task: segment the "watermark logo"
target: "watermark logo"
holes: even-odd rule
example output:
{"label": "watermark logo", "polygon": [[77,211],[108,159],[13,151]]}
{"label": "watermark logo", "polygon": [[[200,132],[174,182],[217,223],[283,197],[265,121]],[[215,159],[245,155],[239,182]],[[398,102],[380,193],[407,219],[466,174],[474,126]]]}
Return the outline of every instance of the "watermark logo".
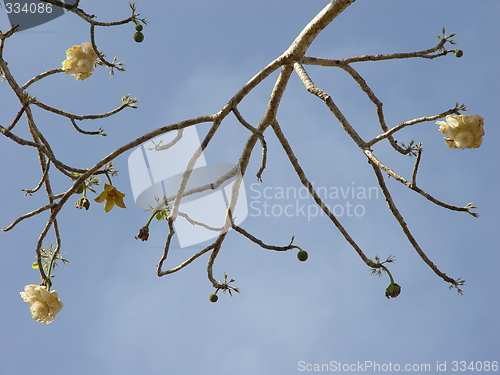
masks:
{"label": "watermark logo", "polygon": [[[195,127],[184,128],[182,133],[171,132],[156,138],[140,146],[131,153],[128,160],[129,173],[134,199],[137,206],[143,209],[155,208],[164,197],[170,198],[176,196],[184,173],[190,160],[200,147],[200,141]],[[179,209],[180,214],[173,223],[181,248],[197,244],[216,237],[221,233],[228,230],[226,219],[227,209],[230,205],[233,185],[239,186],[237,202],[231,210],[234,223],[238,225],[248,216],[248,208],[245,190],[241,174],[236,174],[215,189],[210,189],[183,197]],[[185,192],[214,182],[234,169],[235,165],[227,163],[207,163],[202,152],[191,171],[191,175],[186,186]]]}
{"label": "watermark logo", "polygon": [[[37,0],[12,1],[4,0],[3,10],[0,11],[6,11],[9,21],[11,25],[19,25],[18,31],[26,30],[43,24],[51,21],[65,14],[66,10],[60,7],[44,2]],[[64,0],[64,3],[68,5],[73,5],[76,0]]]}
{"label": "watermark logo", "polygon": [[[290,218],[301,218],[310,221],[315,217],[327,216],[322,209],[316,204],[306,187],[284,186],[268,186],[264,187],[257,183],[253,183],[249,186],[250,190],[249,198],[250,202],[249,206],[250,210],[249,214],[251,217]],[[350,186],[315,186],[314,181],[312,184],[316,192],[330,212],[337,217],[349,217],[356,218],[363,217],[366,213],[365,201],[379,198],[380,189],[376,186],[359,186],[352,182]]]}

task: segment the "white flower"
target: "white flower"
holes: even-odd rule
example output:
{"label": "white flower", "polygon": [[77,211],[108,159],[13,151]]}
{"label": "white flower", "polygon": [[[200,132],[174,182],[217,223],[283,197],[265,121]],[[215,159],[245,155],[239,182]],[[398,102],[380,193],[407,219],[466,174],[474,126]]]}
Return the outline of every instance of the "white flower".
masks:
{"label": "white flower", "polygon": [[449,138],[445,138],[446,145],[450,148],[456,149],[475,148],[479,148],[482,142],[482,138],[485,134],[483,129],[484,119],[480,116],[476,114],[471,115],[455,115],[457,116],[450,115],[446,116],[446,121],[438,121],[435,123],[439,125],[439,131],[446,135]]}
{"label": "white flower", "polygon": [[55,290],[51,291],[48,291],[45,286],[31,284],[24,287],[24,292],[20,292],[21,297],[26,302],[31,302],[30,311],[33,319],[44,324],[49,324],[54,320],[57,313],[62,309],[63,305],[59,299],[58,294]]}
{"label": "white flower", "polygon": [[77,80],[84,80],[88,78],[93,72],[97,55],[93,49],[91,43],[86,42],[81,45],[76,45],[65,51],[67,59],[62,62],[62,69],[69,75],[74,75]]}

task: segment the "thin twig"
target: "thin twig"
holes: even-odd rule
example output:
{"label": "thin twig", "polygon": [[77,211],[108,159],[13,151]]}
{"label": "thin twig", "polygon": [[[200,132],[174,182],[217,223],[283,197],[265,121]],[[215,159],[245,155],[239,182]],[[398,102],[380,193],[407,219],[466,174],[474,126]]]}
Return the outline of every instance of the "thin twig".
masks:
{"label": "thin twig", "polygon": [[96,119],[100,119],[109,117],[121,111],[125,108],[129,107],[130,104],[124,103],[115,109],[110,111],[106,113],[95,115],[75,115],[47,105],[41,102],[36,99],[34,99],[32,103],[43,109],[48,111],[68,118],[77,120]]}
{"label": "thin twig", "polygon": [[214,248],[214,244],[210,245],[193,255],[185,261],[180,264],[176,267],[165,271],[162,270],[163,263],[167,258],[171,243],[171,240],[175,232],[173,226],[173,220],[168,220],[169,230],[169,234],[168,234],[163,254],[158,264],[157,271],[157,275],[160,277],[173,273],[177,272],[191,263],[196,259],[207,252]]}
{"label": "thin twig", "polygon": [[52,203],[32,211],[21,216],[15,220],[9,225],[7,227],[3,227],[1,231],[8,231],[12,229],[20,222],[25,219],[29,218],[47,210],[53,208],[57,204],[53,203]]}
{"label": "thin twig", "polygon": [[50,167],[50,163],[51,162],[47,161],[46,165],[43,169],[42,167],[42,176],[39,182],[35,188],[31,189],[23,189],[21,190],[25,192],[25,195],[30,195],[38,191],[42,186],[44,182],[48,176],[49,171]]}
{"label": "thin twig", "polygon": [[2,126],[0,124],[0,133],[1,133],[5,136],[11,139],[15,142],[21,145],[24,145],[33,147],[41,149],[45,151],[46,151],[45,146],[42,144],[36,143],[22,138],[17,136]]}
{"label": "thin twig", "polygon": [[242,125],[249,130],[254,134],[259,137],[261,144],[262,150],[261,165],[256,175],[257,179],[262,183],[262,175],[266,167],[267,161],[267,143],[265,140],[264,135],[246,121],[241,114],[236,106],[232,110],[234,114]]}
{"label": "thin twig", "polygon": [[449,210],[466,212],[474,216],[478,215],[470,211],[471,208],[475,208],[469,204],[463,207],[456,206],[448,204],[439,200],[435,198],[425,191],[407,180],[382,163],[373,153],[370,149],[362,150],[368,158],[370,162],[376,166],[380,169],[383,170],[396,180],[400,182],[409,188],[415,191],[430,201],[442,207],[449,209]]}
{"label": "thin twig", "polygon": [[159,151],[166,150],[172,147],[176,144],[182,139],[183,133],[183,129],[179,129],[178,131],[177,129],[177,134],[172,141],[171,141],[165,145],[160,146],[161,142],[162,144],[162,140],[157,144],[159,145],[157,145],[153,143],[155,147],[154,148],[150,148],[147,150],[152,151],[152,150],[156,151]]}
{"label": "thin twig", "polygon": [[374,137],[371,141],[367,142],[367,146],[370,147],[380,141],[390,136],[400,130],[406,127],[425,122],[433,121],[451,114],[458,114],[460,110],[464,110],[465,106],[463,105],[456,105],[455,107],[437,115],[431,116],[425,116],[404,122],[397,125],[381,134]]}
{"label": "thin twig", "polygon": [[262,248],[269,250],[278,251],[287,251],[294,248],[294,244],[293,246],[291,241],[290,244],[286,246],[280,246],[270,245],[265,243],[261,240],[251,234],[241,227],[235,224],[233,224],[232,228],[239,233],[246,237],[250,240],[258,245]]}
{"label": "thin twig", "polygon": [[188,214],[183,212],[179,211],[178,216],[185,218],[190,224],[200,226],[208,230],[210,230],[216,232],[220,232],[224,230],[224,227],[213,227],[208,225],[204,223],[191,218]]}
{"label": "thin twig", "polygon": [[64,72],[65,71],[61,68],[55,68],[57,69],[53,69],[40,74],[32,78],[28,81],[22,86],[21,85],[21,90],[25,90],[32,84],[50,75],[62,72]]}
{"label": "thin twig", "polygon": [[[347,64],[341,64],[340,67],[350,75],[358,84],[362,90],[368,97],[376,107],[376,111],[379,123],[383,131],[386,132],[388,131],[388,127],[386,123],[383,108],[383,104],[366,82],[356,70]],[[397,151],[403,154],[406,154],[410,151],[399,146],[390,134],[387,137],[392,147]]]}
{"label": "thin twig", "polygon": [[27,104],[23,104],[21,108],[18,112],[18,113],[14,119],[11,123],[7,128],[3,128],[3,127],[1,128],[6,130],[2,130],[2,133],[6,133],[11,132],[14,127],[18,122],[24,113],[26,108],[29,105]]}
{"label": "thin twig", "polygon": [[346,58],[344,59],[333,59],[323,58],[304,56],[301,60],[301,64],[312,65],[316,65],[328,67],[339,67],[343,65],[359,62],[378,61],[383,61],[397,59],[405,59],[418,57],[428,59],[432,59],[446,55],[447,51],[443,51],[433,55],[433,53],[442,49],[447,41],[446,39],[442,39],[436,46],[422,51],[402,53],[379,54],[375,55],[364,55]]}
{"label": "thin twig", "polygon": [[417,186],[417,177],[418,169],[420,162],[423,149],[422,147],[422,143],[419,143],[416,150],[416,158],[412,174],[412,180],[411,185],[413,186]]}

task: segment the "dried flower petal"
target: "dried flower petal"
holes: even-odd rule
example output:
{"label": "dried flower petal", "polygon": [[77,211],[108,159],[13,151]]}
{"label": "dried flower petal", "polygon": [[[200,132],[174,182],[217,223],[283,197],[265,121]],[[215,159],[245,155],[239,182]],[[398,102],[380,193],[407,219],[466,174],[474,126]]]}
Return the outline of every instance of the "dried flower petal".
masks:
{"label": "dried flower petal", "polygon": [[138,236],[135,237],[135,239],[140,239],[143,241],[147,241],[149,237],[149,227],[147,226],[145,226],[140,229]]}
{"label": "dried flower petal", "polygon": [[89,209],[90,205],[90,204],[89,200],[85,197],[81,197],[77,202],[75,205],[75,208],[80,209],[84,208],[87,210]]}

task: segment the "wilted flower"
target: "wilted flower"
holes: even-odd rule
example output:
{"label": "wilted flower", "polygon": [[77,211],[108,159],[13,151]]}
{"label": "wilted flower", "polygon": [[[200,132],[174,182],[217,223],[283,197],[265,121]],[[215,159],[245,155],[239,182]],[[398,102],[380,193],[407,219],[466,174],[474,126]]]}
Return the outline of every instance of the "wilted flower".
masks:
{"label": "wilted flower", "polygon": [[45,286],[31,284],[24,287],[24,292],[19,292],[24,301],[31,303],[30,310],[33,319],[44,324],[49,324],[54,320],[57,313],[62,309],[63,305],[59,299],[58,294],[55,290],[49,292]]}
{"label": "wilted flower", "polygon": [[104,207],[104,212],[109,212],[113,208],[115,204],[119,207],[126,208],[126,207],[123,201],[123,197],[127,195],[119,191],[112,185],[105,184],[104,190],[98,197],[94,199],[97,203],[101,203],[106,199],[106,203]]}
{"label": "wilted flower", "polygon": [[138,236],[135,237],[135,239],[140,239],[143,241],[147,241],[149,237],[149,227],[147,226],[145,226],[140,229]]}
{"label": "wilted flower", "polygon": [[91,76],[94,70],[95,62],[97,55],[93,49],[91,43],[86,42],[81,45],[76,45],[65,51],[67,59],[62,62],[62,68],[66,74],[70,75],[74,75],[77,80],[84,80]]}
{"label": "wilted flower", "polygon": [[479,148],[482,142],[482,138],[485,134],[483,129],[484,119],[480,116],[476,114],[471,115],[455,115],[457,116],[450,115],[446,116],[446,121],[438,121],[435,123],[439,125],[439,131],[446,135],[449,138],[445,138],[446,145],[450,148],[456,149],[475,148]]}
{"label": "wilted flower", "polygon": [[391,283],[386,289],[386,290],[385,294],[388,299],[391,298],[395,298],[399,295],[401,291],[401,287],[397,284],[395,283]]}
{"label": "wilted flower", "polygon": [[90,204],[89,200],[85,197],[81,197],[77,202],[75,205],[75,208],[80,209],[84,208],[87,210],[89,209],[90,205]]}

